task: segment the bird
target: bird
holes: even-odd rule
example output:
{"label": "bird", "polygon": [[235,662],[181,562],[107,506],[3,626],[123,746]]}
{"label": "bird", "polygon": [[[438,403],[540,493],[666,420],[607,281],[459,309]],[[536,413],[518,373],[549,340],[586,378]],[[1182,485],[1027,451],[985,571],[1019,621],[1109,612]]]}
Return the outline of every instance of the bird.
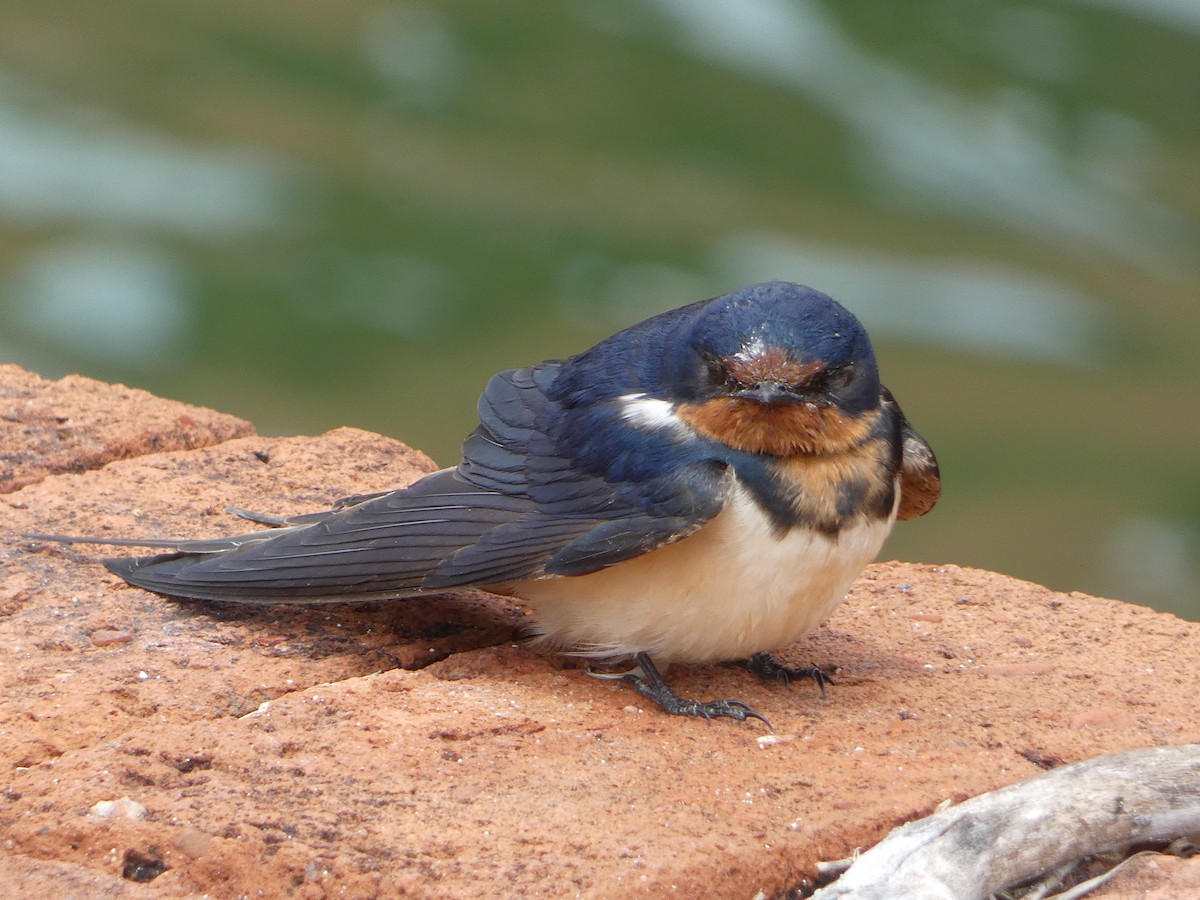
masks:
{"label": "bird", "polygon": [[104,559],[106,567],[130,584],[173,598],[265,604],[401,599],[475,587],[515,598],[531,610],[535,639],[550,650],[628,669],[613,675],[670,714],[695,717],[768,720],[744,701],[683,699],[662,675],[673,664],[739,662],[768,679],[813,678],[822,691],[833,680],[817,666],[786,666],[771,654],[814,630],[834,612],[863,568],[875,557],[896,521],[922,516],[936,504],[942,486],[936,456],[882,384],[870,339],[858,319],[830,296],[802,285],[774,280],[650,316],[572,357],[501,372],[489,380],[478,402],[478,424],[464,441],[461,461],[399,489],[347,498],[320,512],[281,519],[234,510],[266,528],[228,538],[176,541],[35,537],[154,547],[169,553]]}

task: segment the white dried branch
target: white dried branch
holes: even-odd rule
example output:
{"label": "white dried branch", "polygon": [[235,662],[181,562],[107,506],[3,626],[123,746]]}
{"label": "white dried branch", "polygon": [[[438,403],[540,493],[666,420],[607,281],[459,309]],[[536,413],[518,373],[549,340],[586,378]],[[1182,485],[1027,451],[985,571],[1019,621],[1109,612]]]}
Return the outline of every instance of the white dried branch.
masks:
{"label": "white dried branch", "polygon": [[963,900],[986,897],[1003,888],[1082,857],[1122,849],[1133,844],[1170,841],[1181,836],[1200,834],[1200,744],[1121,752],[1054,769],[900,827],[860,857],[841,879],[814,894],[812,900]]}

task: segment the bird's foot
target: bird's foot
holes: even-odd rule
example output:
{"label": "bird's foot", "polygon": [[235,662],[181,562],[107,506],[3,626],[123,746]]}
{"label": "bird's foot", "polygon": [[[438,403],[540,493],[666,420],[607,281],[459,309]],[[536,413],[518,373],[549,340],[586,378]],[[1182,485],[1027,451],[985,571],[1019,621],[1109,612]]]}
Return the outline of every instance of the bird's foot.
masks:
{"label": "bird's foot", "polygon": [[658,704],[666,713],[708,719],[726,717],[741,721],[752,718],[762,721],[773,731],[770,721],[747,704],[735,700],[701,701],[683,699],[669,687],[646,653],[638,653],[635,658],[638,668],[615,677],[631,684],[638,693]]}
{"label": "bird's foot", "polygon": [[783,664],[769,652],[759,652],[747,659],[738,661],[737,663],[765,680],[781,681],[787,686],[795,679],[810,678],[818,685],[822,700],[826,698],[826,685],[835,685],[836,681],[831,676],[815,665],[796,667]]}

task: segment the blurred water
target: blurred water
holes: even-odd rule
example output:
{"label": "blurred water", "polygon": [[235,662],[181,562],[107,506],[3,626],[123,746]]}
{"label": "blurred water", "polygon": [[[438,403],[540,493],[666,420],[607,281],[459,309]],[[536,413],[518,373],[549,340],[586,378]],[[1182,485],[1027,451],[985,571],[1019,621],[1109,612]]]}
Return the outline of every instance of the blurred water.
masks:
{"label": "blurred water", "polygon": [[64,108],[0,71],[0,218],[17,227],[66,222],[121,224],[170,229],[212,239],[277,225],[283,216],[287,188],[285,170],[261,149],[227,150],[191,144],[140,128],[102,108]]}
{"label": "blurred water", "polygon": [[1070,2],[1083,6],[1092,6],[1114,10],[1160,22],[1170,27],[1186,28],[1200,33],[1200,6],[1190,0],[1070,0]]}
{"label": "blurred water", "polygon": [[754,279],[759,273],[770,272],[787,281],[809,281],[836,297],[855,297],[855,313],[878,339],[899,338],[923,344],[941,344],[956,350],[1012,358],[1028,357],[1064,365],[1097,364],[1101,345],[1098,303],[1078,291],[1031,272],[982,260],[919,261],[833,246],[788,241],[776,235],[731,235],[714,249],[715,266],[735,283]]}
{"label": "blurred water", "polygon": [[362,50],[370,65],[392,88],[398,101],[412,103],[422,106],[435,106],[445,101],[454,88],[462,67],[461,51],[445,16],[433,8],[412,5],[396,6],[380,6],[369,13],[361,29]]}
{"label": "blurred water", "polygon": [[[1161,261],[1164,248],[1185,253],[1186,221],[1144,197],[1131,198],[1128,191],[1075,162],[1065,147],[1059,124],[1033,95],[1010,88],[987,98],[969,97],[877,58],[856,45],[823,6],[811,0],[649,0],[672,16],[683,45],[704,57],[799,90],[855,131],[859,171],[881,189],[913,207],[938,209],[974,219],[992,219],[1005,226],[1075,237],[1146,266]],[[1001,46],[1022,55],[1005,54],[1025,69],[1038,41],[1057,40],[1059,55],[1046,57],[1070,66],[1071,26],[1058,16],[1054,29],[1046,29],[1048,12],[1042,11],[1014,21],[1012,12],[993,33]],[[1138,147],[1142,157],[1155,148]]]}
{"label": "blurred water", "polygon": [[40,251],[9,275],[3,286],[13,326],[39,344],[53,347],[84,362],[118,364],[145,375],[177,364],[179,352],[187,346],[187,333],[196,315],[186,276],[170,255],[141,244],[125,244],[92,240],[53,245]]}
{"label": "blurred water", "polygon": [[296,311],[318,324],[350,323],[419,340],[430,335],[442,333],[455,315],[458,290],[453,272],[430,259],[401,253],[378,252],[370,254],[341,253],[321,260],[321,266],[305,270],[292,292]]}
{"label": "blurred water", "polygon": [[1197,558],[1200,547],[1200,531],[1182,522],[1136,517],[1120,521],[1110,535],[1109,548],[1117,576],[1130,586],[1134,585],[1157,596],[1193,593],[1200,575]]}

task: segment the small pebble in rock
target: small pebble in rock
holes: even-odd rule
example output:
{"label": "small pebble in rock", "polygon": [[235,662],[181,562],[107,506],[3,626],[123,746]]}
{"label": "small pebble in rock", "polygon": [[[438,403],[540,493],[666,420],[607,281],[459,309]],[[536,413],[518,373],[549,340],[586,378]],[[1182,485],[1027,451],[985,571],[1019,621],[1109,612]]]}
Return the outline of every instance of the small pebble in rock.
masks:
{"label": "small pebble in rock", "polygon": [[174,846],[192,859],[197,859],[203,856],[209,849],[212,842],[212,835],[191,827],[186,827],[174,838]]}
{"label": "small pebble in rock", "polygon": [[89,811],[89,815],[102,819],[125,818],[136,820],[144,819],[148,813],[145,806],[127,797],[116,800],[107,800],[96,803]]}
{"label": "small pebble in rock", "polygon": [[770,734],[757,737],[756,742],[761,749],[777,745],[791,742],[795,740],[795,736],[787,734]]}
{"label": "small pebble in rock", "polygon": [[109,629],[99,629],[90,635],[91,643],[97,648],[116,645],[130,642],[133,638],[132,634],[126,631],[120,631]]}

